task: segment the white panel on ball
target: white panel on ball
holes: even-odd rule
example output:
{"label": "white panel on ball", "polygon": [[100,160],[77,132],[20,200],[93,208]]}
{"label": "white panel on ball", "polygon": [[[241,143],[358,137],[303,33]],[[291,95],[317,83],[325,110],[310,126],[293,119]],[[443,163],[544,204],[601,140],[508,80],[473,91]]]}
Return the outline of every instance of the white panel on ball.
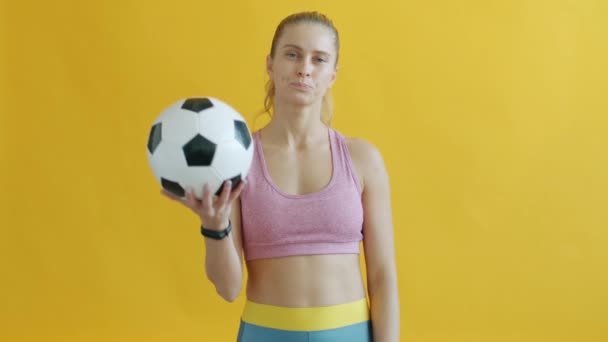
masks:
{"label": "white panel on ball", "polygon": [[194,191],[195,197],[202,198],[203,187],[206,181],[209,184],[209,185],[212,196],[218,188],[222,185],[224,180],[221,177],[212,167],[191,167],[181,171],[179,178],[184,187],[191,187]]}
{"label": "white panel on ball", "polygon": [[231,106],[224,102],[218,99],[209,97],[211,98],[208,99],[211,99],[218,111],[221,111],[225,115],[231,117],[235,120],[239,120],[244,121],[244,119],[241,114],[237,111]]}
{"label": "white panel on ball", "polygon": [[181,109],[181,108],[166,110],[160,120],[162,124],[162,137],[163,141],[174,142],[180,144],[184,144],[198,133],[197,114],[191,111]]}
{"label": "white panel on ball", "polygon": [[160,181],[161,177],[177,182],[180,177],[180,174],[186,161],[183,153],[176,153],[175,151],[181,149],[181,144],[172,143],[172,142],[165,141],[158,146],[153,155],[148,154],[150,164],[156,179]]}
{"label": "white panel on ball", "polygon": [[228,141],[233,140],[235,135],[234,130],[234,121],[230,115],[226,115],[220,109],[216,107],[217,102],[214,102],[214,107],[199,113],[198,118],[198,132],[207,139],[217,144],[219,144],[224,141]]}
{"label": "white panel on ball", "polygon": [[240,175],[243,180],[248,173],[252,159],[253,153],[253,145],[247,150],[239,143],[235,140],[229,142],[221,144],[216,151],[216,157],[212,164],[213,168],[225,179],[229,179]]}

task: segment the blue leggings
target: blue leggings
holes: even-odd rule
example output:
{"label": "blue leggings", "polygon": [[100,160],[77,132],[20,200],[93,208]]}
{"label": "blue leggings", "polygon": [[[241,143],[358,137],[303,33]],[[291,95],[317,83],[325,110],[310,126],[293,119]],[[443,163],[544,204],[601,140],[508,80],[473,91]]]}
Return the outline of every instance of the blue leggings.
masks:
{"label": "blue leggings", "polygon": [[284,307],[255,303],[247,300],[240,324],[237,342],[373,342],[372,327],[367,301],[365,298],[354,302],[336,305],[320,307],[298,308]]}
{"label": "blue leggings", "polygon": [[276,329],[249,324],[241,320],[237,342],[373,342],[371,321],[362,322],[347,326],[338,328],[315,331],[293,331]]}

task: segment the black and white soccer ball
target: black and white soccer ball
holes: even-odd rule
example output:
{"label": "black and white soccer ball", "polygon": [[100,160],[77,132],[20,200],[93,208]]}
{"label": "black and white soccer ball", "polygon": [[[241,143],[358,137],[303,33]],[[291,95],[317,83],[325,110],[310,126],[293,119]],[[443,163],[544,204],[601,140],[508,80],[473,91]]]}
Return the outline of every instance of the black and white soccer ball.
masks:
{"label": "black and white soccer ball", "polygon": [[218,99],[211,97],[198,97],[194,98],[181,99],[164,110],[154,122],[150,130],[147,146],[148,159],[154,175],[164,189],[179,197],[184,197],[186,188],[191,188],[198,199],[202,198],[203,184],[208,183],[213,194],[219,195],[225,181],[231,180],[233,189],[247,176],[252,162],[254,147],[249,129],[244,119],[234,108]]}

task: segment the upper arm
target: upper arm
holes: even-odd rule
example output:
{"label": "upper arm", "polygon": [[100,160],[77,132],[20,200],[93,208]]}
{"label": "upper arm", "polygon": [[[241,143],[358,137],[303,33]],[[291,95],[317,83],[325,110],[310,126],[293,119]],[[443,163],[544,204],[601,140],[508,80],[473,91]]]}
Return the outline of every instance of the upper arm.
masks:
{"label": "upper arm", "polygon": [[357,139],[351,142],[351,153],[362,183],[362,201],[364,218],[363,227],[363,241],[368,283],[389,279],[392,281],[396,279],[396,274],[393,227],[389,178],[382,156],[375,146],[361,139]]}

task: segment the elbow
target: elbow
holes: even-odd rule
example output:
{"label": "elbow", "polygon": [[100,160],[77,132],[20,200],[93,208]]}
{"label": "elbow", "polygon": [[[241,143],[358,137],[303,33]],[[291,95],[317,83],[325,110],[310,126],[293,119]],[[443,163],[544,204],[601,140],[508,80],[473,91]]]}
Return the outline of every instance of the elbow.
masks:
{"label": "elbow", "polygon": [[206,264],[205,271],[208,280],[213,284],[218,295],[228,302],[234,302],[239,295],[242,287],[243,275],[240,263],[235,262],[222,265]]}
{"label": "elbow", "polygon": [[227,302],[231,303],[235,301],[238,297],[240,293],[241,288],[240,284],[239,286],[233,286],[216,287],[216,291],[220,297],[221,297]]}
{"label": "elbow", "polygon": [[241,291],[242,283],[242,277],[234,276],[235,277],[225,278],[221,277],[216,279],[215,277],[210,277],[208,274],[208,279],[214,286],[217,294],[221,297],[228,302],[234,302],[238,297]]}

